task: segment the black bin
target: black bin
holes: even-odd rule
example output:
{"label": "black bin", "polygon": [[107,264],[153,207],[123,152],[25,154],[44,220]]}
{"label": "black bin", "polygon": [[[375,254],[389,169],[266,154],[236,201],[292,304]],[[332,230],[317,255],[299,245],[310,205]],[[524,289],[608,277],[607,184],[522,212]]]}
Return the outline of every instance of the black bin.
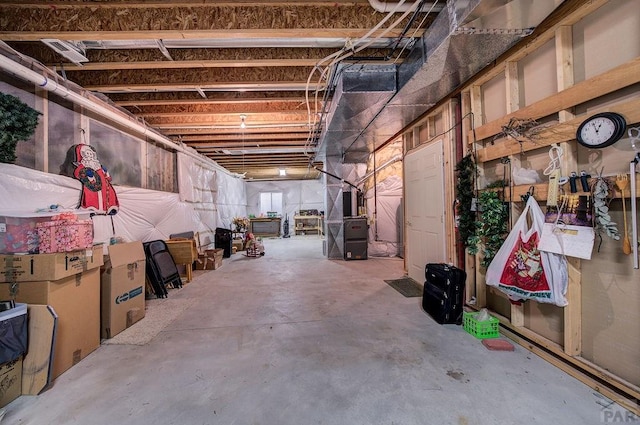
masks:
{"label": "black bin", "polygon": [[232,244],[232,231],[229,229],[220,228],[216,228],[215,233],[214,244],[215,248],[221,248],[224,250],[223,254],[223,258],[228,258],[231,256]]}
{"label": "black bin", "polygon": [[1,312],[0,315],[0,365],[17,359],[27,351],[27,303],[16,303],[15,307]]}

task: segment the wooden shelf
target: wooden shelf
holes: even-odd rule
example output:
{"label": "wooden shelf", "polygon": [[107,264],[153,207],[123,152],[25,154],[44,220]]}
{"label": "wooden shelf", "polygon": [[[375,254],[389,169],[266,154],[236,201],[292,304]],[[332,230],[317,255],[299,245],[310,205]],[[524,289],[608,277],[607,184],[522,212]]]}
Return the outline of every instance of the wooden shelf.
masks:
{"label": "wooden shelf", "polygon": [[[504,189],[505,193],[505,197],[504,201],[509,202],[517,202],[521,201],[521,196],[525,195],[532,186],[534,189],[534,198],[538,201],[547,201],[548,183],[537,183],[539,184],[527,185],[506,186]],[[616,176],[603,177],[612,184],[613,188],[609,195],[613,198],[620,198],[621,194],[617,189],[615,185]],[[640,199],[640,176],[636,174],[636,197]],[[588,192],[579,191],[571,195],[592,195]],[[630,186],[625,192],[625,198],[629,198],[630,196],[629,192]],[[589,182],[590,188],[594,183],[595,179],[590,177]],[[503,189],[490,188],[492,189],[485,189],[486,190],[498,191]],[[565,189],[570,188],[568,183],[564,185]],[[580,188],[580,184],[578,182],[578,188]]]}
{"label": "wooden shelf", "polygon": [[324,235],[323,228],[323,216],[294,216],[294,227],[296,235],[309,234],[316,234],[320,236]]}

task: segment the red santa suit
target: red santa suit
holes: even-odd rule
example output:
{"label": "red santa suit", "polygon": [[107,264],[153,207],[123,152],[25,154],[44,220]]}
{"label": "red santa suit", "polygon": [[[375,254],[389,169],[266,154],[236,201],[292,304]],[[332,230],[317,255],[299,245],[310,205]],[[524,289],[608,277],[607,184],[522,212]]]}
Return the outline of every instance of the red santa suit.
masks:
{"label": "red santa suit", "polygon": [[79,207],[110,215],[118,213],[119,204],[116,193],[111,183],[111,177],[106,168],[101,165],[97,158],[97,154],[95,150],[92,146],[84,144],[79,144],[75,146],[75,164],[74,177],[82,183],[82,192]]}

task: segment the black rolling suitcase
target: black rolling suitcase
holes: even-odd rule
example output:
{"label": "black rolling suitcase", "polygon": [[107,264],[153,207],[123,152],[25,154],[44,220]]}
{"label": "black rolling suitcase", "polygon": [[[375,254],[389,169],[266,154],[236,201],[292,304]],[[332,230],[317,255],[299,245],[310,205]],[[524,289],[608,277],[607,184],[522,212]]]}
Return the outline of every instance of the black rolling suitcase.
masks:
{"label": "black rolling suitcase", "polygon": [[182,287],[182,283],[180,277],[179,272],[166,244],[163,240],[157,240],[142,244],[146,255],[146,274],[151,284],[155,295],[159,298],[165,298],[168,294],[166,285],[169,284],[176,288]]}
{"label": "black rolling suitcase", "polygon": [[466,277],[466,272],[451,265],[440,263],[428,263],[425,268],[425,280],[422,304],[423,309],[437,322],[441,324],[462,324],[464,297],[464,292]]}

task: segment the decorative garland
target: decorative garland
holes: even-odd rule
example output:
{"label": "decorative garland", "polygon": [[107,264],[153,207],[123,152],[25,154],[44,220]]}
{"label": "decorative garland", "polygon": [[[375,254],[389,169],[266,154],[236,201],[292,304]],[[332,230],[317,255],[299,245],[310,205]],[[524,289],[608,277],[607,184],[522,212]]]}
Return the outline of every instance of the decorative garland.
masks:
{"label": "decorative garland", "polygon": [[504,242],[507,234],[508,212],[503,203],[499,198],[498,193],[494,191],[484,191],[479,198],[479,207],[480,215],[479,219],[476,223],[476,231],[474,235],[469,238],[467,242],[470,254],[477,255],[481,245],[484,256],[481,262],[481,266],[487,268]]}
{"label": "decorative garland", "polygon": [[604,232],[608,236],[615,240],[620,240],[620,235],[616,223],[611,221],[611,218],[609,214],[609,204],[611,200],[609,196],[612,184],[599,175],[592,186],[593,194],[592,193],[595,219],[595,229],[602,241],[602,233]]}
{"label": "decorative garland", "polygon": [[475,222],[475,215],[472,209],[472,204],[474,196],[474,179],[476,168],[472,155],[468,154],[459,161],[455,168],[457,175],[456,193],[457,195],[458,231],[459,242],[466,247],[469,238],[475,234],[476,225]]}
{"label": "decorative garland", "polygon": [[0,162],[5,163],[14,163],[16,159],[15,153],[17,142],[28,140],[33,134],[38,124],[38,117],[41,113],[30,107],[14,96],[0,92]]}

